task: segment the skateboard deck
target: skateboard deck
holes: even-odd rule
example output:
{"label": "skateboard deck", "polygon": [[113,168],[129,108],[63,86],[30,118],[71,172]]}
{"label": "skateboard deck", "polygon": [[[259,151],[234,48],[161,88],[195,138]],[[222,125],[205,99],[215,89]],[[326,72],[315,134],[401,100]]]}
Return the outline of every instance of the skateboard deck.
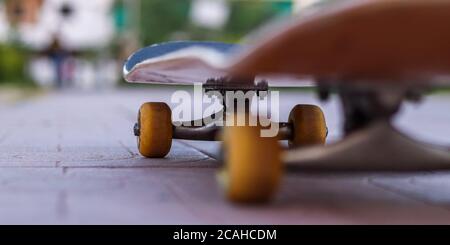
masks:
{"label": "skateboard deck", "polygon": [[[280,28],[272,28],[263,32],[265,35],[252,45],[245,46],[208,42],[174,42],[159,44],[145,48],[132,55],[126,63],[124,69],[124,78],[130,82],[140,82],[180,84],[204,83],[207,79],[224,76],[249,77],[264,74],[342,81],[355,80],[425,82],[437,81],[441,85],[449,85],[448,79],[429,80],[432,78],[450,75],[450,33],[447,28],[450,21],[450,0],[368,0],[346,2],[343,6],[326,10],[317,14],[303,16]],[[306,80],[298,79],[283,80],[269,79],[269,85],[287,85],[304,86]]]}
{"label": "skateboard deck", "polygon": [[[124,66],[124,77],[128,82],[137,83],[170,84],[175,85],[189,85],[199,83],[205,83],[208,79],[224,77],[228,75],[228,68],[235,57],[248,48],[247,46],[236,44],[232,44],[217,42],[185,41],[171,41],[173,42],[160,43],[141,49],[130,56]],[[312,86],[312,83],[308,80],[279,75],[274,77],[269,75],[260,79],[266,79],[272,86],[288,86],[303,87]],[[249,82],[254,82],[250,78]]]}
{"label": "skateboard deck", "polygon": [[158,44],[153,45],[142,49],[133,54],[126,62],[124,68],[124,76],[127,81],[132,82],[157,83],[174,84],[183,84],[204,83],[207,79],[212,78],[220,77],[226,74],[224,70],[218,67],[223,67],[228,56],[237,51],[240,47],[239,45],[214,42],[178,41]]}

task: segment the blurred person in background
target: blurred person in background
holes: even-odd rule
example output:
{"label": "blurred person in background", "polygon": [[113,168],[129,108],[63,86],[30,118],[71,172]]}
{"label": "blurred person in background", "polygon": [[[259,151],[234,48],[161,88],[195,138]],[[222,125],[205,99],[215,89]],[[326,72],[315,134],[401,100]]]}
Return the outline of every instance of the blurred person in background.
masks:
{"label": "blurred person in background", "polygon": [[32,55],[29,64],[29,70],[33,79],[41,85],[48,86],[54,85],[59,88],[78,86],[96,86],[95,74],[102,71],[103,67],[96,67],[90,70],[95,72],[89,78],[79,76],[85,74],[86,64],[90,61],[92,67],[101,55],[103,49],[107,48],[114,38],[114,22],[111,12],[114,1],[110,0],[5,0],[8,21],[11,27],[9,41],[19,43]]}

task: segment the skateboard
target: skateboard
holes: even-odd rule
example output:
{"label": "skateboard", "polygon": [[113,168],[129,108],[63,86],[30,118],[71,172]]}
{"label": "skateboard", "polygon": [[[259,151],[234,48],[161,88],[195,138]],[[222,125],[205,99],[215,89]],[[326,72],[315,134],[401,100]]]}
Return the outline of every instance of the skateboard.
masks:
{"label": "skateboard", "polygon": [[[336,143],[325,145],[327,130],[324,113],[317,105],[297,105],[291,111],[288,122],[281,123],[277,137],[260,137],[261,126],[243,126],[221,127],[206,125],[192,127],[172,126],[170,107],[161,103],[145,103],[140,109],[135,130],[141,155],[148,157],[163,157],[169,152],[172,139],[211,140],[223,139],[223,160],[225,165],[218,176],[228,199],[237,202],[256,202],[269,200],[275,193],[282,174],[282,163],[294,164],[305,171],[413,171],[450,169],[450,152],[446,149],[416,142],[399,132],[391,125],[391,121],[406,100],[419,102],[429,89],[450,86],[450,80],[445,78],[450,74],[450,32],[446,24],[450,21],[450,0],[368,0],[364,1],[351,1],[288,21],[281,26],[260,33],[266,34],[247,46],[210,42],[172,42],[154,45],[143,49],[132,55],[124,66],[124,77],[129,82],[176,84],[202,83],[206,90],[229,91],[266,91],[271,86],[311,86],[303,78],[310,78],[317,87],[318,97],[326,101],[333,92],[340,98],[344,116],[344,139]],[[288,140],[290,149],[284,152],[279,145],[278,140]],[[291,77],[288,83],[284,83],[283,76]],[[270,77],[258,82],[257,76]]]}

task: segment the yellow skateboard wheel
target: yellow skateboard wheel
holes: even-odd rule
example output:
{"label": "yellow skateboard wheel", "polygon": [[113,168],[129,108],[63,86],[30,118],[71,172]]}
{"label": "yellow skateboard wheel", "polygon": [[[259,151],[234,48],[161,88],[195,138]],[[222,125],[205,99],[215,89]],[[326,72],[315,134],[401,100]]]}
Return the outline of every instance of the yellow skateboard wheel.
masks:
{"label": "yellow skateboard wheel", "polygon": [[140,152],[144,157],[153,158],[163,158],[169,153],[172,143],[172,138],[173,130],[171,118],[171,110],[167,104],[163,103],[157,103],[153,102],[151,103],[146,103],[142,105],[139,111],[138,120],[139,133],[138,138],[138,147]]}
{"label": "yellow skateboard wheel", "polygon": [[218,174],[219,183],[224,187],[227,197],[230,201],[240,203],[256,203],[269,201],[276,191],[282,175],[281,148],[278,142],[277,138],[266,138],[260,137],[260,131],[261,127],[256,127],[245,126],[237,127],[226,127],[223,133],[224,145],[223,144],[225,166]]}
{"label": "yellow skateboard wheel", "polygon": [[325,119],[323,111],[318,106],[312,105],[296,105],[292,110],[289,116],[289,122],[292,126],[293,134],[291,140],[289,140],[289,147],[296,147],[316,145],[324,145],[326,141],[327,133],[327,128]]}

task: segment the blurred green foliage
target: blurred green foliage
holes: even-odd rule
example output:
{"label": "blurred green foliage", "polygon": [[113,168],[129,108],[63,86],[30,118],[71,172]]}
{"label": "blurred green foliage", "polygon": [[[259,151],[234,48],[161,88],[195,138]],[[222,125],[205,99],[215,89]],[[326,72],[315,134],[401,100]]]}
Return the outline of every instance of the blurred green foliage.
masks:
{"label": "blurred green foliage", "polygon": [[141,4],[140,22],[139,24],[140,40],[144,45],[176,39],[209,40],[232,42],[238,41],[244,36],[259,26],[276,16],[282,14],[290,13],[291,5],[291,1],[274,1],[248,0],[230,0],[230,17],[224,28],[217,30],[207,29],[194,25],[189,18],[189,11],[192,1],[182,0],[143,0]]}
{"label": "blurred green foliage", "polygon": [[15,45],[0,44],[0,83],[18,83],[27,84],[32,83],[28,77],[26,72],[24,72],[26,66],[27,56],[25,52],[22,48]]}
{"label": "blurred green foliage", "polygon": [[230,19],[224,30],[226,33],[230,33],[237,37],[241,37],[246,35],[250,32],[255,28],[260,26],[264,23],[270,20],[279,14],[286,12],[286,10],[282,8],[284,2],[277,3],[265,1],[257,1],[233,1],[231,4],[231,14]]}
{"label": "blurred green foliage", "polygon": [[176,30],[186,30],[188,23],[190,1],[182,0],[143,0],[141,3],[140,16],[141,16],[139,25],[140,29],[140,38],[143,43],[155,43],[165,41],[170,38],[171,34]]}

